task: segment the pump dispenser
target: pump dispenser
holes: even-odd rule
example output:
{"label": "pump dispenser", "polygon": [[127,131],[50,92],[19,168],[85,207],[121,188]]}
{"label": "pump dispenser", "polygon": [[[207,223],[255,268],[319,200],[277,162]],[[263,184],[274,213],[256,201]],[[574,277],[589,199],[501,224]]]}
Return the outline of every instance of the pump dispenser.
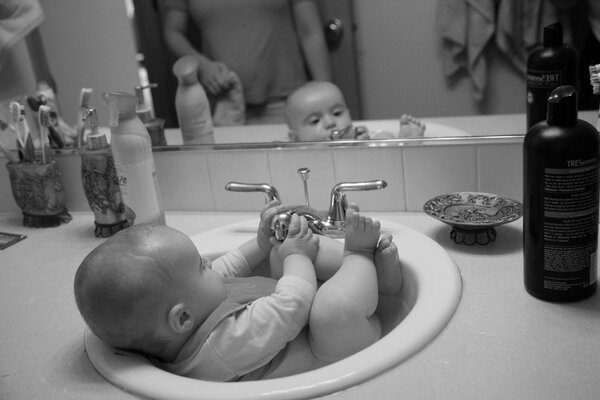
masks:
{"label": "pump dispenser", "polygon": [[563,43],[563,32],[561,23],[555,23],[544,27],[543,34],[543,45],[533,50],[530,54],[527,61],[527,125],[528,129],[538,122],[546,119],[547,113],[547,101],[552,90],[562,85],[571,85],[578,89],[578,55],[575,49]]}
{"label": "pump dispenser", "polygon": [[534,125],[527,133],[524,140],[523,161],[524,170],[523,181],[524,224],[523,229],[524,269],[524,280],[527,291],[534,296],[551,301],[572,301],[582,299],[593,294],[597,285],[598,211],[599,199],[599,159],[600,137],[597,130],[587,122],[577,119],[577,92],[573,86],[560,86],[552,92],[548,100],[548,111],[547,120]]}
{"label": "pump dispenser", "polygon": [[175,100],[175,105],[179,124],[182,134],[184,144],[199,144],[214,143],[213,122],[211,114],[210,105],[205,90],[197,79],[198,61],[194,56],[184,56],[177,60],[173,67],[173,73],[177,77],[178,83]]}
{"label": "pump dispenser", "polygon": [[96,109],[87,109],[84,119],[85,125],[89,126],[91,131],[87,138],[87,149],[81,149],[81,173],[84,192],[95,218],[95,236],[100,237],[108,237],[121,230],[130,226],[130,222],[127,220],[126,209],[122,198],[112,154],[105,134],[99,131]]}
{"label": "pump dispenser", "polygon": [[136,215],[135,222],[140,223],[150,223],[165,224],[165,219],[152,152],[151,141],[149,134],[136,112],[137,98],[131,94],[120,92],[103,93],[104,100],[108,103],[111,132],[111,146],[122,194],[126,205],[131,208]]}
{"label": "pump dispenser", "polygon": [[137,115],[144,124],[151,138],[152,146],[163,146],[167,145],[164,132],[164,126],[165,122],[164,119],[156,117],[151,106],[150,105],[145,96],[144,90],[157,87],[158,85],[154,83],[151,83],[143,86],[139,85],[135,87],[135,92],[137,100],[136,111]]}

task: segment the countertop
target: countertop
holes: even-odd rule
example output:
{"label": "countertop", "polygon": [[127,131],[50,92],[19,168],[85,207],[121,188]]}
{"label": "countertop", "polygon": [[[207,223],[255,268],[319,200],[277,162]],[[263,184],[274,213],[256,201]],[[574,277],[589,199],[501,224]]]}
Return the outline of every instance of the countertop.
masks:
{"label": "countertop", "polygon": [[[458,265],[463,282],[463,293],[456,314],[439,336],[421,351],[402,364],[358,386],[330,396],[334,399],[540,399],[593,399],[600,395],[600,297],[598,293],[585,301],[562,304],[544,302],[529,295],[524,289],[522,268],[522,220],[497,228],[497,240],[486,246],[468,246],[455,244],[449,237],[450,227],[421,213],[378,213],[372,214],[384,224],[386,220],[403,224],[428,236],[442,245]],[[84,323],[77,310],[73,296],[73,276],[83,257],[102,241],[93,235],[93,217],[91,213],[75,212],[71,222],[55,228],[37,229],[22,227],[20,214],[0,212],[0,231],[27,234],[26,239],[0,252],[0,399],[86,399],[119,400],[136,398],[109,384],[94,370],[85,353],[83,343]],[[167,224],[191,235],[226,224],[257,217],[251,213],[191,213],[167,212]]]}

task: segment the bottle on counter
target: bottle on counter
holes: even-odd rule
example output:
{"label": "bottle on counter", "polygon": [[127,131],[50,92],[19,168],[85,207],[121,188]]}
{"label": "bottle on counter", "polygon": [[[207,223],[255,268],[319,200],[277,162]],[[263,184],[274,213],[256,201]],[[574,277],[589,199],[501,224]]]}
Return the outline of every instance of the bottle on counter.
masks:
{"label": "bottle on counter", "polygon": [[546,119],[547,113],[547,99],[551,92],[559,86],[566,85],[574,86],[578,91],[578,55],[575,49],[563,43],[563,32],[561,23],[555,23],[544,27],[543,34],[543,44],[532,51],[528,56],[526,80],[527,84],[526,96],[527,108],[527,129],[531,128],[536,123]]}
{"label": "bottle on counter", "polygon": [[183,139],[183,144],[199,144],[214,143],[213,123],[210,106],[206,93],[199,81],[197,76],[198,66],[198,59],[192,56],[184,56],[177,60],[173,66],[173,73],[177,77],[178,83],[175,100],[175,105],[179,124]]}
{"label": "bottle on counter", "polygon": [[527,291],[534,296],[551,301],[572,301],[582,299],[593,294],[597,285],[598,212],[599,202],[599,159],[600,137],[598,131],[590,124],[579,119],[577,113],[577,93],[574,86],[560,86],[552,92],[548,100],[548,119],[535,125],[525,135],[523,151],[523,192],[524,214],[523,237],[524,259],[524,281]]}
{"label": "bottle on counter", "polygon": [[147,100],[144,91],[146,89],[151,89],[157,87],[157,84],[152,83],[144,86],[139,85],[134,88],[137,100],[136,111],[138,116],[145,126],[151,138],[152,146],[166,146],[167,144],[164,131],[164,127],[165,123],[164,119],[156,117],[150,104]]}
{"label": "bottle on counter", "polygon": [[90,108],[85,115],[84,120],[90,128],[90,133],[87,137],[87,147],[80,150],[81,158],[81,172],[83,188],[90,207],[94,214],[95,224],[95,236],[100,237],[108,237],[121,230],[131,226],[127,218],[126,209],[121,193],[111,150],[105,134],[99,131],[97,113],[94,108]]}
{"label": "bottle on counter", "polygon": [[111,132],[111,148],[122,194],[126,205],[134,211],[136,223],[149,223],[166,224],[152,151],[151,140],[149,134],[144,125],[136,113],[136,96],[121,92],[103,93],[104,100],[108,103]]}

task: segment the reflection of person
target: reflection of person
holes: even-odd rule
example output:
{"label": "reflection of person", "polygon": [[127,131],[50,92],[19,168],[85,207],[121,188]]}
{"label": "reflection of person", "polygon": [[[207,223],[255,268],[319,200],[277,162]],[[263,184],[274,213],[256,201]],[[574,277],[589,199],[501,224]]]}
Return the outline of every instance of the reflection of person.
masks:
{"label": "reflection of person", "polygon": [[289,130],[290,141],[320,141],[342,139],[388,139],[404,137],[419,137],[423,135],[426,125],[417,119],[407,115],[401,115],[399,132],[370,131],[364,126],[353,127],[351,117],[341,90],[334,84],[329,82],[310,81],[293,92],[286,100],[284,114]]}
{"label": "reflection of person", "polygon": [[[160,0],[164,15],[164,37],[167,44],[176,56],[195,55],[200,59],[199,80],[210,95],[216,96],[228,90],[230,83],[228,70],[235,72],[241,80],[246,103],[247,123],[283,123],[282,111],[284,99],[296,88],[309,79],[330,80],[331,75],[327,50],[315,0],[192,0]],[[195,24],[200,34],[201,49],[195,49],[186,35],[188,20]]]}
{"label": "reflection of person", "polygon": [[[380,291],[395,293],[401,289],[402,277],[397,248],[389,235],[380,238],[380,223],[363,216],[351,207],[348,212],[345,243],[312,234],[305,218],[293,214],[287,238],[282,243],[270,238],[270,220],[282,209],[275,199],[262,213],[257,237],[212,262],[199,254],[192,241],[183,233],[162,225],[137,225],[120,232],[93,250],[80,265],[75,278],[75,296],[79,310],[92,331],[107,343],[118,348],[137,351],[155,358],[165,369],[178,374],[201,379],[222,381],[255,379],[288,375],[316,368],[347,356],[371,344],[381,337],[381,326],[375,311],[378,301],[378,280],[382,281]],[[278,280],[248,275],[270,254],[276,264],[274,275],[282,275]],[[333,275],[317,289],[317,277]]]}

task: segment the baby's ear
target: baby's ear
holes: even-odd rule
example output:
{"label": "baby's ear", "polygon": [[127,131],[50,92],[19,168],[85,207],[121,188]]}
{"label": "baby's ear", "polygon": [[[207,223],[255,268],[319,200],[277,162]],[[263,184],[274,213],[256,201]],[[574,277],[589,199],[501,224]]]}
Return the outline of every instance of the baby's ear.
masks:
{"label": "baby's ear", "polygon": [[174,332],[179,333],[184,333],[192,329],[194,324],[193,318],[182,303],[178,303],[170,309],[168,316],[168,322],[170,327]]}

